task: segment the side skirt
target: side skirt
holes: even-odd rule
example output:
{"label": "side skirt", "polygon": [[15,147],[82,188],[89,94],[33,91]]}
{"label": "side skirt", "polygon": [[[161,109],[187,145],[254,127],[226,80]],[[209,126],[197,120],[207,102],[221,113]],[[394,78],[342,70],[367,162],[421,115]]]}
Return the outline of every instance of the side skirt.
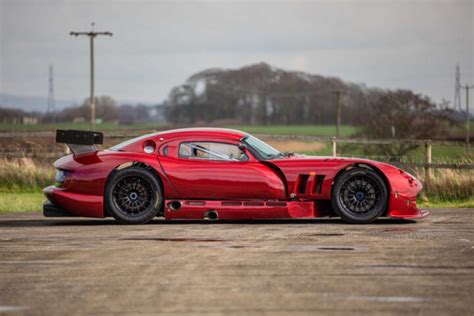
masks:
{"label": "side skirt", "polygon": [[203,219],[212,220],[223,219],[227,220],[246,219],[272,219],[295,218],[310,218],[326,216],[326,212],[317,211],[315,202],[311,201],[274,201],[252,200],[243,201],[237,200],[227,200],[223,201],[215,200],[165,200],[165,213],[164,215],[166,219]]}

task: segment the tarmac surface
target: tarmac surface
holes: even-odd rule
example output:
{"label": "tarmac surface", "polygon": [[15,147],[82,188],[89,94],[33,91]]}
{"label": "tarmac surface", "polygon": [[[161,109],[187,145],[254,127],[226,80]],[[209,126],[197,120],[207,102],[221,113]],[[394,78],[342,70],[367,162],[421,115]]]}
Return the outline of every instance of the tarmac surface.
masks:
{"label": "tarmac surface", "polygon": [[156,220],[145,226],[123,226],[111,220],[71,219],[46,219],[37,213],[13,213],[0,215],[0,313],[53,315],[158,314],[228,315],[233,314],[281,315],[330,314],[361,314],[474,315],[474,209],[433,209],[430,216],[418,222],[381,220],[369,225],[347,225],[336,219],[281,221],[210,222]]}

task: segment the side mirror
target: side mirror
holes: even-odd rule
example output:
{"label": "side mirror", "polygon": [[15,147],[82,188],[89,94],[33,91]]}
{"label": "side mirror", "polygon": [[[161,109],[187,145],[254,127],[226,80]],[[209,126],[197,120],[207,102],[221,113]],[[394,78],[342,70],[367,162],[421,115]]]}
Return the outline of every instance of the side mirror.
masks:
{"label": "side mirror", "polygon": [[246,152],[244,151],[248,148],[247,147],[244,143],[239,142],[238,147],[240,150]]}

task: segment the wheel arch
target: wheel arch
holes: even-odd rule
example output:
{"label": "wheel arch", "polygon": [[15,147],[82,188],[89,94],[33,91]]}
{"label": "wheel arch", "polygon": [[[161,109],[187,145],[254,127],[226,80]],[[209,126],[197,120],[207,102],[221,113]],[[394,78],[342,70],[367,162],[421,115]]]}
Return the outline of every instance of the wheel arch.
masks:
{"label": "wheel arch", "polygon": [[375,166],[374,165],[374,164],[362,162],[355,162],[357,163],[352,163],[339,170],[334,177],[333,181],[331,185],[331,193],[330,195],[332,200],[334,186],[335,184],[342,175],[347,171],[354,168],[364,168],[372,171],[377,173],[382,179],[387,188],[388,194],[387,208],[383,214],[381,215],[386,215],[389,209],[390,195],[391,189],[391,185],[389,180],[382,170],[381,170]]}
{"label": "wheel arch", "polygon": [[[164,198],[165,194],[164,190],[165,190],[164,186],[163,179],[162,180],[160,174],[153,166],[141,161],[136,160],[132,161],[123,162],[114,167],[109,173],[106,178],[104,192],[105,192],[111,178],[117,171],[125,169],[131,167],[138,167],[147,170],[153,174],[160,184],[162,192]],[[107,210],[105,200],[105,194],[104,196],[104,217],[110,216]],[[159,215],[163,215],[163,210],[160,210]]]}

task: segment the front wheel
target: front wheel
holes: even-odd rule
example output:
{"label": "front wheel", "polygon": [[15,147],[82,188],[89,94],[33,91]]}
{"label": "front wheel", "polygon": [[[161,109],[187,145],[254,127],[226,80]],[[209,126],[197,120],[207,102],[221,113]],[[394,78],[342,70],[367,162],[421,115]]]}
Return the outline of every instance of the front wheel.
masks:
{"label": "front wheel", "polygon": [[333,188],[332,201],[332,205],[336,213],[346,222],[360,224],[372,222],[380,216],[386,211],[388,204],[388,192],[387,187],[383,179],[375,172],[371,170],[360,168],[355,168],[347,171],[337,178]]}
{"label": "front wheel", "polygon": [[163,198],[162,189],[160,183],[150,171],[139,167],[131,167],[115,172],[109,179],[104,198],[107,209],[110,215],[120,222],[126,224],[143,224],[148,222],[154,218],[160,210],[163,204]]}

